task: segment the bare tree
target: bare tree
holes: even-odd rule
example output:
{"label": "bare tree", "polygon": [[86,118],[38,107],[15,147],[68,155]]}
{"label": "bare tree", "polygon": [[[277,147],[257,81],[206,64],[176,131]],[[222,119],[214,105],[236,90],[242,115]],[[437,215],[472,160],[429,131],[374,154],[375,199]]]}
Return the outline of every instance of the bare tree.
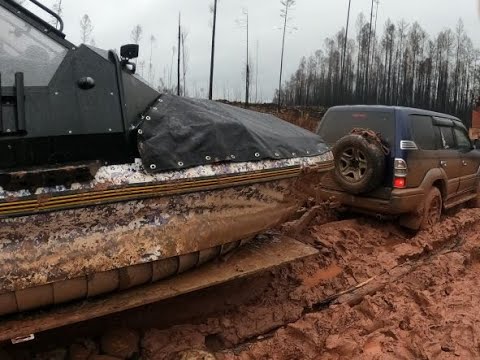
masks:
{"label": "bare tree", "polygon": [[256,44],[256,53],[255,72],[255,103],[259,102],[258,101],[258,83],[259,65],[259,42],[257,39]]}
{"label": "bare tree", "polygon": [[169,72],[169,79],[168,86],[169,90],[173,92],[172,89],[173,89],[173,85],[172,81],[174,62],[176,50],[176,48],[174,45],[172,48],[171,64]]}
{"label": "bare tree", "polygon": [[371,13],[369,27],[368,43],[367,54],[367,62],[366,69],[364,97],[365,100],[368,100],[369,84],[369,80],[370,60],[370,53],[372,38],[373,13],[374,9],[374,0],[372,0],[371,5]]}
{"label": "bare tree", "polygon": [[464,36],[464,24],[462,19],[459,19],[457,26],[455,30],[457,46],[456,44],[455,68],[454,75],[454,84],[453,107],[456,112],[458,98],[459,94],[459,89],[460,75],[462,68],[461,58],[464,48],[465,37]]}
{"label": "bare tree", "polygon": [[[377,34],[378,16],[378,12],[380,1],[381,0],[374,0],[374,1],[376,5],[375,18],[375,22],[373,36],[373,44],[372,57],[372,61],[375,62],[377,53]],[[377,101],[377,98],[378,94],[375,90],[375,101]],[[376,83],[379,81],[379,77],[375,77],[375,81]],[[373,88],[377,89],[377,85]]]}
{"label": "bare tree", "polygon": [[423,51],[422,44],[426,36],[425,32],[424,32],[419,23],[415,22],[412,26],[409,35],[409,41],[411,57],[411,73],[410,77],[411,85],[411,104],[415,105],[416,92],[416,88],[417,66],[418,58]]}
{"label": "bare tree", "polygon": [[245,98],[245,106],[248,107],[249,105],[249,98],[250,90],[251,76],[249,48],[249,17],[248,10],[245,11],[246,31],[246,64],[245,73],[246,71],[245,78],[246,87]]}
{"label": "bare tree", "polygon": [[281,14],[281,18],[284,19],[283,29],[282,44],[281,56],[280,67],[279,86],[278,93],[278,111],[280,111],[282,98],[282,83],[283,67],[284,59],[285,45],[286,33],[288,28],[289,20],[291,20],[290,15],[292,8],[296,5],[296,0],[280,0],[280,4],[282,5]]}
{"label": "bare tree", "polygon": [[182,58],[182,64],[183,86],[183,96],[187,96],[186,76],[188,69],[188,63],[189,57],[188,48],[185,44],[188,37],[188,31],[183,28],[182,29],[181,36]]}
{"label": "bare tree", "polygon": [[384,48],[385,52],[385,77],[384,75],[386,85],[385,98],[385,104],[391,104],[392,94],[391,90],[393,81],[392,76],[393,65],[392,63],[393,59],[393,55],[395,43],[395,32],[396,28],[394,24],[388,19],[385,25],[385,37],[383,41]]}
{"label": "bare tree", "polygon": [[348,36],[350,19],[351,5],[351,0],[349,0],[347,15],[347,19],[345,31],[344,42],[343,48],[342,63],[341,83],[342,89],[343,91],[344,81],[345,69],[347,45],[348,41]]}
{"label": "bare tree", "polygon": [[239,27],[245,30],[246,40],[246,53],[245,68],[242,72],[245,77],[245,106],[248,107],[249,105],[250,94],[251,80],[250,54],[249,47],[249,16],[248,9],[242,9],[242,17],[236,21]]}
{"label": "bare tree", "polygon": [[145,60],[140,60],[138,63],[139,74],[140,74],[142,78],[144,78],[145,62]]}
{"label": "bare tree", "polygon": [[211,54],[210,73],[209,94],[209,99],[212,100],[213,96],[213,90],[214,68],[215,50],[216,32],[217,10],[217,6],[218,0],[214,0],[213,7],[210,9],[213,15],[212,30],[212,35]]}
{"label": "bare tree", "polygon": [[159,80],[157,89],[162,93],[165,93],[169,90],[166,87],[164,80],[165,79],[160,77]]}
{"label": "bare tree", "polygon": [[133,29],[131,33],[131,40],[132,40],[134,44],[139,44],[142,38],[143,33],[143,29],[141,25],[136,25]]}
{"label": "bare tree", "polygon": [[90,15],[85,14],[82,18],[80,22],[81,38],[82,43],[85,44],[89,43],[94,28],[92,24],[92,22],[89,16]]}
{"label": "bare tree", "polygon": [[179,12],[178,32],[178,48],[177,67],[177,96],[181,96],[181,15]]}
{"label": "bare tree", "polygon": [[397,29],[398,35],[400,39],[397,49],[396,60],[396,65],[397,71],[396,76],[395,97],[394,95],[396,105],[399,105],[400,102],[402,81],[402,71],[403,65],[401,59],[402,55],[405,51],[405,46],[404,41],[406,37],[406,33],[409,26],[403,19],[398,23]]}
{"label": "bare tree", "polygon": [[149,81],[153,86],[153,84],[155,77],[153,66],[153,49],[156,42],[156,39],[154,35],[151,35],[150,38],[150,53],[149,62],[148,77]]}

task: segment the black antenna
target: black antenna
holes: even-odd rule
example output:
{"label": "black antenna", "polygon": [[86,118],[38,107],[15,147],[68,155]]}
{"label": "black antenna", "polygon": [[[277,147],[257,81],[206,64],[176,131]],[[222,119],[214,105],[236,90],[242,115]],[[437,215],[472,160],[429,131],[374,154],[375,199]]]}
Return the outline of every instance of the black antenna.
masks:
{"label": "black antenna", "polygon": [[213,17],[212,41],[211,50],[211,56],[210,73],[209,94],[209,100],[213,100],[213,88],[214,70],[215,44],[216,34],[216,30],[217,8],[217,0],[214,0]]}
{"label": "black antenna", "polygon": [[181,18],[181,14],[179,13],[178,33],[178,49],[177,78],[177,96],[181,96],[181,87],[180,89],[181,83],[180,69],[181,65]]}

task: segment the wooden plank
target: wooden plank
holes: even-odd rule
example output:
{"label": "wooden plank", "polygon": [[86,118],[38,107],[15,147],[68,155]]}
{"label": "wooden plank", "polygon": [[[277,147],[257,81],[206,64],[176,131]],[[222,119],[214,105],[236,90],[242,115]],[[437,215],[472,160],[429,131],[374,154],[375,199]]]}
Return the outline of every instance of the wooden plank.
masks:
{"label": "wooden plank", "polygon": [[38,312],[24,316],[11,317],[0,321],[0,341],[5,341],[26,336],[61,327],[124,311],[178,296],[253,275],[264,270],[276,267],[290,262],[317,254],[318,250],[287,237],[252,242],[236,252],[226,260],[214,262],[203,266],[193,271],[165,281],[120,293],[113,294],[108,297],[90,300],[80,303],[54,308],[49,311]]}

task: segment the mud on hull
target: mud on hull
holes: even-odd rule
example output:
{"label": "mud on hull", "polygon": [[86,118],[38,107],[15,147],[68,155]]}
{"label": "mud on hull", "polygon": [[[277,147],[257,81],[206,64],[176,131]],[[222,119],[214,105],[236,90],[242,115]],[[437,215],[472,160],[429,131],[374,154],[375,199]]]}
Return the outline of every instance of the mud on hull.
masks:
{"label": "mud on hull", "polygon": [[0,315],[12,314],[110,293],[157,281],[186,271],[240,246],[242,242],[253,238],[258,234],[288,220],[303,203],[307,194],[302,190],[304,186],[317,183],[324,172],[318,169],[307,172],[297,167],[295,172],[273,178],[255,179],[253,183],[221,184],[194,192],[179,188],[176,194],[75,208],[0,219]]}

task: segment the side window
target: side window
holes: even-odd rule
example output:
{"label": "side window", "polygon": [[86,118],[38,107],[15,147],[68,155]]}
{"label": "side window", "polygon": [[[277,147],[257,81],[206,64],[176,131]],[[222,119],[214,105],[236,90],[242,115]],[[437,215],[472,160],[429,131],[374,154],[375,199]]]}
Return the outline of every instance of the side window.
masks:
{"label": "side window", "polygon": [[441,126],[440,129],[442,144],[443,149],[455,149],[456,147],[454,135],[452,127],[447,127]]}
{"label": "side window", "polygon": [[437,147],[434,129],[432,118],[430,116],[412,115],[410,117],[412,125],[413,139],[419,148],[423,150],[433,150],[437,149]]}
{"label": "side window", "polygon": [[472,147],[471,141],[469,139],[464,130],[459,128],[455,128],[454,130],[457,142],[458,148],[462,150],[470,150]]}

